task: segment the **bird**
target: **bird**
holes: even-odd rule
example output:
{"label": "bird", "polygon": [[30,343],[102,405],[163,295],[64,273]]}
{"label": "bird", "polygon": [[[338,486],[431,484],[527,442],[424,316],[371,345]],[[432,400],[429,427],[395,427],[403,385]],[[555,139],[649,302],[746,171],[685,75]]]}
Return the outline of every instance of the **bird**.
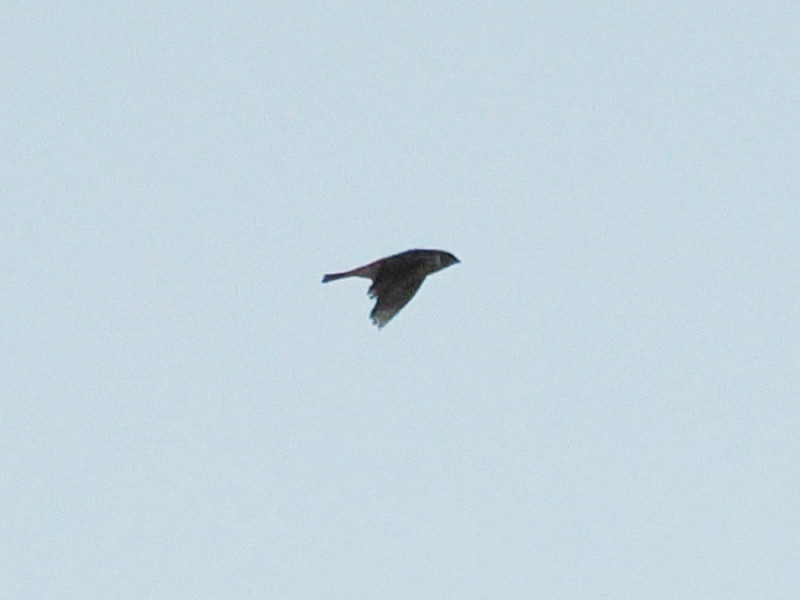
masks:
{"label": "bird", "polygon": [[371,279],[372,283],[368,291],[369,297],[378,299],[370,314],[371,321],[380,329],[386,325],[414,296],[428,275],[460,262],[453,254],[442,250],[413,249],[380,259],[352,270],[324,275],[322,282],[324,283],[348,277],[361,277]]}

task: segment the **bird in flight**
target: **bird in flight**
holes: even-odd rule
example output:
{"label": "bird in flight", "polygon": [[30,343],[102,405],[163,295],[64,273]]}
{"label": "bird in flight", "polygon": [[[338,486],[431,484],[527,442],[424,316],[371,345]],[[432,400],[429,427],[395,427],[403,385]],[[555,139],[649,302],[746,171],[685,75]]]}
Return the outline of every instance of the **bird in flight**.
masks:
{"label": "bird in flight", "polygon": [[428,275],[460,262],[453,254],[440,250],[428,250],[414,249],[384,258],[348,271],[324,275],[322,283],[348,277],[363,277],[373,280],[368,292],[369,296],[378,300],[370,314],[371,321],[379,328],[385,326],[412,298]]}

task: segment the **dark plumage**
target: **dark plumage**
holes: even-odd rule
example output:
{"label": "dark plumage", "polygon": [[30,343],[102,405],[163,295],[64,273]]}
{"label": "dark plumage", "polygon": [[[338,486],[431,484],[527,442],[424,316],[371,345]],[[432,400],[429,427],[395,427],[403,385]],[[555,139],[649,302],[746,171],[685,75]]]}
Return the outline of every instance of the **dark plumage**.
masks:
{"label": "dark plumage", "polygon": [[380,328],[386,325],[413,297],[427,276],[460,261],[451,253],[439,250],[423,250],[415,249],[384,258],[346,272],[327,274],[323,277],[323,283],[347,277],[363,277],[373,280],[368,292],[371,297],[378,299],[370,315],[372,322]]}

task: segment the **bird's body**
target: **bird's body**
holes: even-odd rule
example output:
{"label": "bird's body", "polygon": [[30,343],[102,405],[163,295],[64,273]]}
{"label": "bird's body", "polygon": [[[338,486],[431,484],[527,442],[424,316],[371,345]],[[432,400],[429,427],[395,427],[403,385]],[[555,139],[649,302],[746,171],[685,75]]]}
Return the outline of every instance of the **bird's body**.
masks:
{"label": "bird's body", "polygon": [[373,280],[368,292],[371,297],[378,299],[370,315],[374,324],[381,328],[410,301],[428,275],[460,261],[451,253],[439,250],[423,250],[415,249],[384,258],[346,272],[327,274],[323,277],[323,283],[347,277],[363,277]]}

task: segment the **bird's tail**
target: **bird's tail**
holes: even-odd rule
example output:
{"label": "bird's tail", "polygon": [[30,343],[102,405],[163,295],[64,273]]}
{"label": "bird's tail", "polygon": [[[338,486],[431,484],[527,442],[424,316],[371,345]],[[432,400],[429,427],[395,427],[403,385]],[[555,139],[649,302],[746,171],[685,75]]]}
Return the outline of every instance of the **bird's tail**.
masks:
{"label": "bird's tail", "polygon": [[347,277],[360,277],[372,279],[375,275],[380,261],[375,262],[344,272],[329,274],[324,275],[322,282],[324,283]]}
{"label": "bird's tail", "polygon": [[354,276],[357,274],[352,271],[348,271],[346,272],[337,273],[329,274],[325,274],[322,280],[323,283],[325,283],[339,279]]}

